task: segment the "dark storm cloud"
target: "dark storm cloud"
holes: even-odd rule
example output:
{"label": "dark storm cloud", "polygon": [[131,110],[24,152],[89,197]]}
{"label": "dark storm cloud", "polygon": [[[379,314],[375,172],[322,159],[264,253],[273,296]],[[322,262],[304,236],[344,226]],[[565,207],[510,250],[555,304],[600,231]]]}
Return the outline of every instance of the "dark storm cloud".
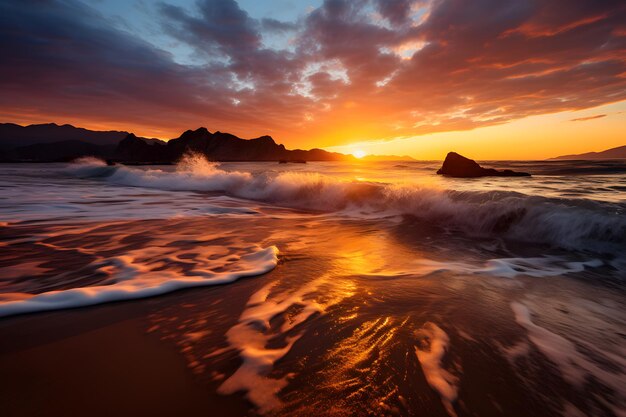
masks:
{"label": "dark storm cloud", "polygon": [[[464,0],[411,1],[407,0],[328,0],[296,22],[283,22],[270,18],[254,19],[233,0],[200,0],[193,11],[163,2],[156,7],[163,33],[196,51],[204,65],[182,65],[173,56],[127,32],[114,28],[93,10],[74,0],[44,1],[0,1],[0,52],[3,58],[0,70],[1,104],[4,114],[77,115],[103,122],[140,124],[180,130],[202,124],[246,134],[268,132],[307,145],[349,122],[362,128],[371,138],[473,128],[549,112],[581,109],[626,99],[626,5],[623,1],[597,0],[566,1]],[[265,34],[289,33],[289,46],[266,45]]]}
{"label": "dark storm cloud", "polygon": [[237,3],[232,0],[203,0],[197,2],[200,16],[190,16],[183,8],[166,4],[161,4],[160,9],[169,24],[165,27],[170,30],[174,36],[186,41],[200,49],[215,45],[223,49],[225,54],[229,55],[240,52],[244,53],[260,47],[261,38],[256,29],[256,21],[250,18],[246,12],[240,9]]}
{"label": "dark storm cloud", "polygon": [[370,16],[363,7],[366,2],[339,0],[327,0],[320,8],[312,12],[306,20],[301,39],[302,49],[319,60],[339,60],[346,69],[353,86],[357,88],[362,87],[370,89],[376,81],[391,73],[400,66],[400,58],[383,49],[411,39],[415,31],[405,29],[397,31],[377,24],[371,20]]}
{"label": "dark storm cloud", "polygon": [[376,0],[375,2],[379,13],[391,23],[394,24],[403,24],[408,21],[412,5],[414,2],[410,0]]}
{"label": "dark storm cloud", "polygon": [[261,26],[265,31],[272,32],[277,32],[282,33],[286,32],[295,31],[298,27],[297,23],[287,22],[280,21],[272,18],[262,18],[261,21]]}
{"label": "dark storm cloud", "polygon": [[0,83],[4,92],[1,99],[3,106],[34,108],[43,112],[66,106],[70,112],[103,113],[124,119],[129,113],[133,117],[150,119],[150,111],[178,108],[185,108],[186,112],[202,114],[205,105],[191,93],[200,91],[210,95],[225,78],[223,74],[207,80],[203,71],[175,64],[169,55],[127,34],[104,26],[101,18],[90,9],[73,2],[55,1],[19,2],[2,2],[0,6],[0,29],[2,33]]}
{"label": "dark storm cloud", "polygon": [[[260,31],[263,25],[253,19],[232,0],[202,0],[197,2],[199,15],[191,15],[182,8],[164,4],[160,7],[164,20],[164,26],[170,35],[190,45],[200,53],[211,57],[214,53],[227,61],[227,68],[241,81],[248,82],[258,90],[267,87],[269,83],[279,90],[287,89],[285,83],[294,81],[293,76],[294,72],[302,68],[301,62],[297,60],[288,52],[271,50],[263,47],[261,42],[262,38]],[[268,24],[275,26],[281,22],[272,21]]]}

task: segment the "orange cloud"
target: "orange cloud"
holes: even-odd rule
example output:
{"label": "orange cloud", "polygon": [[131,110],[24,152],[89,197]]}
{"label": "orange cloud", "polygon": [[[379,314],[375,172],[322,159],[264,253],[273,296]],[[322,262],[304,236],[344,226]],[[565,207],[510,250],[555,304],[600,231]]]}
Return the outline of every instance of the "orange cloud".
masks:
{"label": "orange cloud", "polygon": [[585,117],[576,118],[569,120],[573,122],[583,121],[587,121],[596,119],[603,118],[607,116],[606,114],[600,114],[598,115],[591,116]]}

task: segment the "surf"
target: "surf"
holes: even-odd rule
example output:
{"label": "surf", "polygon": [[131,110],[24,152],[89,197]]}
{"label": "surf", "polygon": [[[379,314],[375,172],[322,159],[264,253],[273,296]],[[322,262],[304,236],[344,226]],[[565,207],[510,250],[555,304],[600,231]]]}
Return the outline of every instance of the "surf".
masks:
{"label": "surf", "polygon": [[546,244],[561,248],[620,254],[626,245],[626,206],[622,204],[571,198],[552,198],[502,190],[490,191],[464,191],[440,188],[417,184],[354,181],[328,176],[318,172],[305,172],[295,171],[254,173],[235,170],[228,171],[198,155],[186,155],[172,171],[156,168],[137,168],[125,166],[107,166],[104,162],[94,159],[83,159],[69,166],[66,172],[77,177],[102,181],[117,185],[176,191],[210,192],[292,208],[329,213],[356,218],[384,218],[407,215],[445,230],[473,237],[496,237],[530,243]]}

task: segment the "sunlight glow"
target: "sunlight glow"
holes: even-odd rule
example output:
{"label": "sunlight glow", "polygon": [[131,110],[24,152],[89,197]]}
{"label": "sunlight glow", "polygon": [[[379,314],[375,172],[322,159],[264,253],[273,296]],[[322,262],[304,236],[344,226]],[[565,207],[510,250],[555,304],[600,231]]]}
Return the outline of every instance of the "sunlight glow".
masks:
{"label": "sunlight glow", "polygon": [[362,150],[357,150],[353,152],[353,155],[357,158],[364,158],[362,157],[366,156],[366,152]]}

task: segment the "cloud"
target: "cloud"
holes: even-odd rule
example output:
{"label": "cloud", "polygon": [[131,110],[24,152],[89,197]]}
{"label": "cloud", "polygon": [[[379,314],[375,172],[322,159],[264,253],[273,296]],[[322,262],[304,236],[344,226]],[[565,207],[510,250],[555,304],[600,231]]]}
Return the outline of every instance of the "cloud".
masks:
{"label": "cloud", "polygon": [[378,10],[382,17],[386,18],[391,24],[403,24],[407,22],[411,11],[412,1],[408,0],[376,0],[375,2]]}
{"label": "cloud", "polygon": [[[152,44],[117,28],[92,9],[75,0],[23,1],[0,0],[0,53],[4,59],[0,71],[0,114],[44,121],[46,117],[61,121],[81,119],[123,128],[141,125],[142,133],[175,132],[201,125],[250,137],[268,133],[291,146],[330,146],[357,140],[416,135],[441,131],[462,130],[504,123],[531,115],[570,110],[579,110],[626,99],[626,5],[622,0],[582,1],[452,0],[328,0],[294,22],[253,18],[233,0],[199,0],[193,10],[163,2],[154,7],[162,35],[197,52],[203,64],[185,65],[174,62],[167,43]],[[266,33],[290,36],[284,48],[265,44]]]}
{"label": "cloud", "polygon": [[[212,60],[201,66],[188,66],[177,64],[168,53],[126,32],[112,28],[106,20],[92,9],[75,1],[52,1],[0,2],[0,53],[4,59],[0,70],[0,113],[17,118],[31,116],[45,120],[92,120],[96,124],[107,124],[121,128],[141,127],[144,131],[171,132],[171,136],[188,128],[207,124],[213,128],[253,135],[257,132],[275,131],[285,123],[295,123],[299,121],[288,113],[301,107],[302,100],[288,96],[285,92],[290,84],[282,78],[288,66],[283,55],[256,48],[258,41],[250,20],[244,14],[225,6],[213,9],[207,6],[203,8],[207,18],[228,21],[237,26],[237,30],[223,30],[220,24],[193,26],[200,23],[172,8],[167,8],[165,13],[172,21],[196,29],[187,42],[207,40],[207,48],[219,51],[231,61]],[[245,88],[245,84],[272,78],[276,81],[263,87],[273,89],[275,96]],[[244,51],[249,51],[257,61],[251,61]],[[266,117],[276,111],[281,117]],[[234,106],[235,98],[241,103]]]}
{"label": "cloud", "polygon": [[297,25],[296,23],[280,21],[272,18],[264,18],[260,21],[262,29],[269,32],[276,32],[281,33],[293,31],[297,30]]}
{"label": "cloud", "polygon": [[205,50],[208,46],[210,51],[215,47],[222,49],[223,53],[228,56],[238,53],[244,53],[255,50],[260,47],[261,38],[256,29],[256,21],[250,18],[246,12],[240,8],[234,0],[203,0],[197,2],[199,16],[191,16],[184,8],[163,3],[159,5],[161,13],[166,18],[164,27],[175,37],[187,42],[201,50]]}
{"label": "cloud", "polygon": [[598,114],[600,115],[596,115],[585,117],[576,118],[569,120],[572,122],[588,121],[591,120],[602,118],[608,116],[605,114]]}

